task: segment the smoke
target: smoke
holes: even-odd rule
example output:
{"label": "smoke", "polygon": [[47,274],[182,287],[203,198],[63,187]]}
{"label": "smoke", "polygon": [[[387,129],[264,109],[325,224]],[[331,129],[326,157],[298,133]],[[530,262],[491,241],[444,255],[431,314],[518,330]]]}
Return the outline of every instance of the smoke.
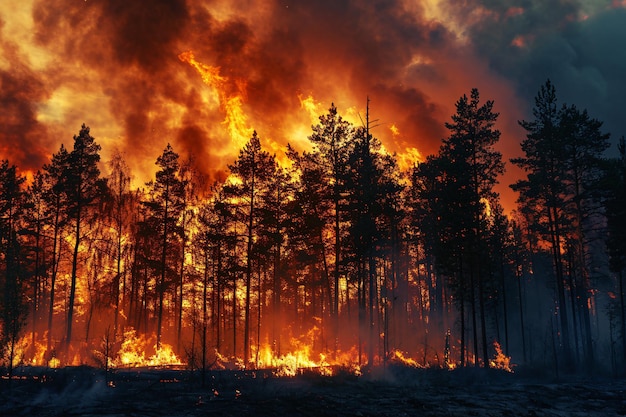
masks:
{"label": "smoke", "polygon": [[626,98],[623,76],[626,57],[616,41],[624,38],[626,9],[564,0],[552,6],[538,1],[487,2],[478,0],[413,2],[403,1],[322,0],[313,2],[252,0],[196,2],[189,0],[157,0],[147,5],[129,1],[11,0],[0,7],[0,17],[12,12],[11,29],[2,29],[1,57],[2,103],[0,145],[3,155],[25,170],[36,169],[86,122],[102,148],[103,160],[120,150],[137,178],[144,182],[152,178],[156,160],[168,142],[182,155],[192,154],[207,175],[217,177],[237,155],[239,144],[230,139],[217,93],[202,81],[196,70],[177,58],[181,52],[191,50],[199,62],[218,68],[228,94],[240,94],[248,128],[257,130],[264,145],[279,156],[287,142],[300,149],[306,148],[312,120],[300,99],[311,96],[321,114],[334,102],[345,117],[360,125],[370,96],[370,116],[378,126],[373,131],[389,151],[403,153],[415,147],[422,156],[436,152],[457,99],[477,86],[484,100],[495,99],[495,110],[500,112],[501,148],[506,158],[519,154],[519,143],[524,136],[516,121],[529,116],[535,93],[548,76],[555,82],[560,99],[589,109],[591,115],[605,121],[606,129],[620,134],[625,130],[620,112]]}
{"label": "smoke", "polygon": [[47,161],[45,147],[48,138],[46,127],[37,120],[37,103],[48,98],[49,93],[41,79],[30,68],[15,43],[6,38],[4,21],[0,18],[0,54],[4,58],[0,63],[0,159],[10,159],[11,164],[17,162],[28,167],[39,167]]}
{"label": "smoke", "polygon": [[556,87],[558,100],[589,110],[590,115],[604,122],[604,131],[612,133],[614,140],[626,131],[622,110],[626,104],[626,83],[623,77],[626,66],[626,52],[621,43],[626,37],[626,11],[624,2],[612,1],[591,2],[570,0],[548,3],[540,1],[520,1],[492,2],[480,1],[465,2],[465,7],[456,13],[457,19],[473,10],[482,10],[486,18],[469,25],[468,30],[472,43],[480,57],[513,85],[517,94],[527,103],[523,117],[529,117],[534,97],[542,84],[550,77]]}

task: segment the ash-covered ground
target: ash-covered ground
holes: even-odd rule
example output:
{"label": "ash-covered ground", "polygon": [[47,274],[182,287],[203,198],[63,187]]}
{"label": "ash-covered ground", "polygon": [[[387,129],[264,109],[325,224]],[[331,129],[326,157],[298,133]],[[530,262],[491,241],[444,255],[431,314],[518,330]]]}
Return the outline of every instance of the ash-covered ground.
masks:
{"label": "ash-covered ground", "polygon": [[19,379],[0,381],[0,416],[208,416],[405,416],[613,416],[626,415],[626,380],[622,378],[571,376],[567,377],[543,376],[478,369],[447,371],[434,369],[423,370],[393,366],[375,369],[359,377],[339,371],[334,377],[324,377],[308,372],[296,377],[272,377],[270,372],[208,371],[203,388],[200,373],[177,370],[118,370],[106,376],[103,371],[85,367],[58,369],[22,368],[15,371]]}

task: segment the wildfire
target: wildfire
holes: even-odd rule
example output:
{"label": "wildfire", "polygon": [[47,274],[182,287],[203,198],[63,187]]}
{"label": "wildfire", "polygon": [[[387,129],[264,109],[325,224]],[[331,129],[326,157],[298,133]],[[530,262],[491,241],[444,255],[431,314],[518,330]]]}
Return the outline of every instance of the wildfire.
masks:
{"label": "wildfire", "polygon": [[240,80],[232,82],[229,78],[220,74],[220,68],[204,64],[196,60],[192,51],[187,51],[182,53],[178,56],[181,61],[187,63],[196,69],[205,84],[213,88],[218,96],[220,108],[225,114],[225,118],[223,122],[226,126],[230,137],[237,147],[243,146],[249,139],[253,131],[248,125],[247,116],[243,109],[243,105],[246,95],[246,83]]}
{"label": "wildfire", "polygon": [[[152,367],[156,366],[177,365],[181,365],[182,361],[177,357],[170,345],[163,343],[159,349],[156,348],[156,344],[151,338],[147,338],[143,336],[137,337],[135,330],[130,330],[124,333],[124,339],[118,352],[117,357],[113,362],[113,367],[135,367],[148,366]],[[146,358],[146,352],[150,351],[150,346],[155,353]]]}
{"label": "wildfire", "polygon": [[414,368],[423,368],[423,366],[419,364],[416,360],[406,356],[405,355],[402,351],[398,350],[394,350],[391,355],[391,360],[392,362],[396,362],[402,365]]}
{"label": "wildfire", "polygon": [[300,102],[301,109],[303,109],[309,116],[312,124],[317,123],[318,118],[322,111],[323,111],[321,103],[315,101],[312,95],[309,95],[305,98],[299,93],[298,98]]}
{"label": "wildfire", "polygon": [[319,353],[319,360],[316,361],[311,358],[312,354],[311,350],[309,346],[304,346],[300,349],[277,357],[273,355],[270,345],[265,345],[260,349],[259,356],[259,368],[273,368],[276,376],[296,376],[301,369],[316,369],[321,375],[328,376],[332,376],[332,366],[327,362],[325,354]]}
{"label": "wildfire", "polygon": [[416,162],[424,162],[425,159],[418,149],[414,147],[408,147],[402,152],[398,152],[396,155],[398,162],[399,167],[404,170],[407,170],[414,166]]}
{"label": "wildfire", "polygon": [[490,360],[490,366],[493,368],[503,370],[507,372],[513,372],[512,367],[514,366],[511,362],[511,357],[505,355],[502,351],[500,344],[496,341],[494,341],[494,346],[496,353],[494,358]]}

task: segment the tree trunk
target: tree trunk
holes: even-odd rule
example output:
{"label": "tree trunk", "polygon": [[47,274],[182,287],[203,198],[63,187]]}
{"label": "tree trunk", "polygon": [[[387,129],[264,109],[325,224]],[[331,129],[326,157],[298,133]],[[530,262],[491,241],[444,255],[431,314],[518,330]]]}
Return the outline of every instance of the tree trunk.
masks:
{"label": "tree trunk", "polygon": [[624,299],[624,275],[623,270],[619,272],[619,298],[621,318],[622,338],[622,352],[624,361],[626,364],[626,307]]}
{"label": "tree trunk", "polygon": [[561,332],[565,366],[572,367],[572,355],[569,332],[569,324],[567,316],[567,310],[564,284],[563,263],[560,252],[561,244],[560,227],[558,223],[558,210],[556,207],[548,208],[551,239],[551,245],[553,257],[553,265],[555,269],[555,275],[557,287],[559,311],[559,316],[561,327]]}
{"label": "tree trunk", "polygon": [[60,242],[57,249],[57,242],[59,242],[60,216],[60,211],[61,211],[59,198],[57,197],[57,202],[55,209],[55,217],[54,228],[52,257],[52,268],[50,290],[50,299],[48,319],[47,350],[48,354],[52,355],[52,334],[54,310],[55,294],[55,287],[61,250]]}
{"label": "tree trunk", "polygon": [[[80,241],[81,217],[81,208],[79,203],[77,211],[75,230],[75,243],[73,252],[72,263],[71,282],[69,299],[68,303],[67,330],[65,343],[66,353],[69,353],[72,335],[73,318],[75,298],[76,291],[77,271],[78,258]],[[66,360],[70,360],[69,359],[66,355]]]}
{"label": "tree trunk", "polygon": [[163,226],[162,245],[161,260],[160,265],[161,271],[157,288],[158,295],[157,332],[157,339],[156,348],[158,351],[161,347],[162,337],[162,327],[163,305],[165,289],[167,261],[167,250],[169,210],[169,184],[167,184],[164,193],[164,200],[165,202],[163,218]]}

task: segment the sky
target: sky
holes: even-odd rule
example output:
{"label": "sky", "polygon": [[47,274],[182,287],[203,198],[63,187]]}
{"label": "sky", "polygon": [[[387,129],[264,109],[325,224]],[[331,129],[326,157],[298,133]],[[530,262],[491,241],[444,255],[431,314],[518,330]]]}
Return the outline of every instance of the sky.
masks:
{"label": "sky", "polygon": [[[155,161],[169,142],[184,159],[191,154],[201,169],[213,179],[222,179],[253,128],[257,131],[264,147],[281,159],[287,142],[299,150],[307,149],[312,124],[334,103],[344,117],[359,126],[365,115],[368,96],[370,118],[376,126],[371,132],[406,166],[436,151],[447,133],[444,125],[455,111],[454,103],[476,86],[483,100],[493,100],[502,137],[498,146],[506,160],[519,155],[524,133],[516,121],[531,118],[534,95],[548,78],[555,84],[559,102],[576,105],[604,123],[604,132],[611,133],[613,144],[626,130],[626,1],[508,0],[315,0],[204,0],[1,0],[0,5],[0,159],[7,159],[27,174],[41,168],[62,145],[70,147],[84,122],[102,148],[103,164],[119,151],[133,171],[135,186],[151,180],[156,170]],[[509,163],[499,189],[509,209],[516,196],[506,187],[522,174]],[[202,71],[214,78],[203,82]]]}

